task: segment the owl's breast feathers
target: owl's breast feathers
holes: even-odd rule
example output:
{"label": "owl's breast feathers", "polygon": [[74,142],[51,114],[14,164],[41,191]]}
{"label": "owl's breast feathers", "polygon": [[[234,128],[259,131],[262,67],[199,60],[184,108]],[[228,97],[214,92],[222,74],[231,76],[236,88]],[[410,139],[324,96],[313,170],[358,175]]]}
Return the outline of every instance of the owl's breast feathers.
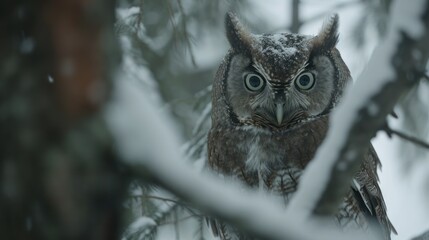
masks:
{"label": "owl's breast feathers", "polygon": [[[313,157],[318,147],[326,135],[328,128],[328,116],[322,116],[283,131],[269,131],[249,126],[226,126],[218,125],[213,126],[209,133],[208,144],[208,163],[212,170],[226,176],[236,177],[249,186],[255,188],[262,185],[276,195],[282,195],[287,202],[289,198],[295,191],[302,171]],[[369,224],[377,223],[386,239],[390,239],[390,233],[395,231],[387,216],[383,198],[378,183],[377,168],[380,163],[375,151],[371,146],[364,160],[361,168],[355,177],[349,193],[345,198],[336,216],[340,226],[345,228],[354,227],[368,228]]]}
{"label": "owl's breast feathers", "polygon": [[[208,140],[209,164],[215,171],[228,175],[234,174],[238,172],[246,170],[246,162],[249,156],[249,150],[257,140],[260,150],[267,154],[266,159],[258,159],[261,161],[267,161],[269,168],[292,166],[297,166],[303,169],[313,157],[316,150],[325,137],[328,126],[328,116],[323,116],[312,120],[308,121],[291,128],[289,128],[284,131],[270,131],[251,126],[215,126],[210,130]],[[269,161],[273,157],[269,155],[281,156],[281,158],[275,157],[277,161]]]}

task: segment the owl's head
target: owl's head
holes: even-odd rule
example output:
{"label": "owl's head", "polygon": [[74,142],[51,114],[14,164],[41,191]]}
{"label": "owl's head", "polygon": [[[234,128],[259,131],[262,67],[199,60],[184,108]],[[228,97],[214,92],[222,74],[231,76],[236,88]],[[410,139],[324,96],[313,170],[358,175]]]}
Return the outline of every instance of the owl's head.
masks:
{"label": "owl's head", "polygon": [[234,14],[228,13],[226,17],[226,32],[231,48],[219,70],[214,83],[213,107],[214,111],[220,113],[219,107],[225,108],[225,117],[213,120],[229,121],[232,125],[249,125],[277,130],[286,129],[304,120],[327,114],[336,104],[341,96],[346,85],[351,79],[349,71],[335,46],[338,40],[338,16],[334,15],[324,24],[317,36],[311,36],[285,33],[256,35],[245,29]]}

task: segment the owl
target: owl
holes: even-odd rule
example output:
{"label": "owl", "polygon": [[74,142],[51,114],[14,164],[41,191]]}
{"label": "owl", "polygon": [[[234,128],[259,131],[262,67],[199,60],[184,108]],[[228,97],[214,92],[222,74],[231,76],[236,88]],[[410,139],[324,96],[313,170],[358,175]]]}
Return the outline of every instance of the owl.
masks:
{"label": "owl", "polygon": [[[326,21],[319,33],[314,36],[287,33],[255,35],[242,26],[235,14],[227,13],[225,21],[226,35],[231,47],[217,71],[213,84],[212,101],[212,126],[208,135],[208,164],[211,170],[230,179],[236,179],[250,188],[263,190],[279,198],[282,203],[287,204],[296,190],[302,173],[323,140],[329,127],[329,115],[339,102],[347,85],[352,82],[349,70],[336,47],[338,40],[338,16],[334,15]],[[392,232],[396,233],[386,213],[386,207],[378,183],[377,169],[380,165],[380,161],[371,145],[366,153],[359,171],[350,184],[350,190],[332,218],[342,229],[367,229],[375,224],[382,239],[389,239]],[[209,220],[210,226],[214,234],[221,239],[252,239],[229,225],[217,220]]]}

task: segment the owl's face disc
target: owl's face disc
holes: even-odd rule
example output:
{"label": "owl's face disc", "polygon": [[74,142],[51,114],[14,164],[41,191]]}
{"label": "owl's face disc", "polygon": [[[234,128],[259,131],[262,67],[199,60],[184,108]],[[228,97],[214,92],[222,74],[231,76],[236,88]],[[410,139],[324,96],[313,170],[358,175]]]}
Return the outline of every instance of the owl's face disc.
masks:
{"label": "owl's face disc", "polygon": [[337,20],[333,19],[331,23],[326,25],[318,36],[311,36],[285,33],[257,35],[247,32],[233,16],[227,22],[227,35],[232,47],[232,53],[225,79],[224,88],[228,107],[239,124],[250,125],[261,128],[267,128],[277,130],[287,129],[303,121],[328,113],[335,103],[342,90],[344,83],[339,84],[340,81],[345,82],[350,78],[347,68],[340,58],[335,46],[338,38],[337,30]]}

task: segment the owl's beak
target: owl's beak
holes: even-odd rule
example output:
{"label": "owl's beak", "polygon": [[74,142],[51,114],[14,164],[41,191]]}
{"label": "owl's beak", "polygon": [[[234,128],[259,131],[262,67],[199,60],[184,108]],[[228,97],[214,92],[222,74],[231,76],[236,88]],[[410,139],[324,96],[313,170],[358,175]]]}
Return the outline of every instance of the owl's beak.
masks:
{"label": "owl's beak", "polygon": [[283,104],[276,104],[276,118],[279,125],[282,123],[284,112]]}

